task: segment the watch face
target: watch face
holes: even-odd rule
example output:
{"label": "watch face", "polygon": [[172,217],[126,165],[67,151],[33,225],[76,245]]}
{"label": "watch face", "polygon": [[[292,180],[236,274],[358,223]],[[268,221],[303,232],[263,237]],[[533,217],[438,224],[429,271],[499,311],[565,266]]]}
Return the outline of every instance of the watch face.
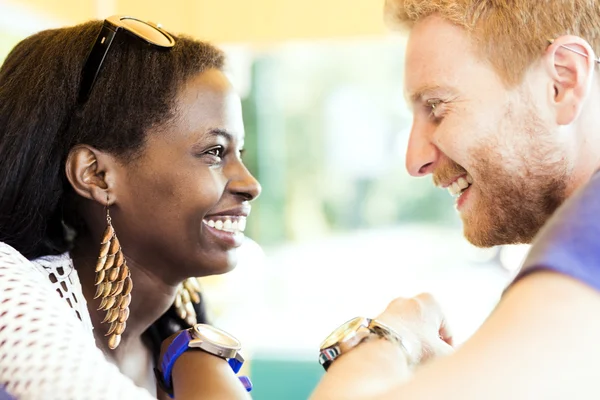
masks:
{"label": "watch face", "polygon": [[361,317],[357,317],[348,321],[339,327],[333,332],[329,335],[321,345],[321,349],[332,347],[341,342],[343,342],[350,336],[355,334],[360,327],[368,327],[369,321],[367,318]]}
{"label": "watch face", "polygon": [[239,349],[241,347],[241,343],[234,337],[228,333],[212,326],[203,324],[199,324],[194,326],[194,335],[204,340],[212,343],[220,347],[235,349]]}

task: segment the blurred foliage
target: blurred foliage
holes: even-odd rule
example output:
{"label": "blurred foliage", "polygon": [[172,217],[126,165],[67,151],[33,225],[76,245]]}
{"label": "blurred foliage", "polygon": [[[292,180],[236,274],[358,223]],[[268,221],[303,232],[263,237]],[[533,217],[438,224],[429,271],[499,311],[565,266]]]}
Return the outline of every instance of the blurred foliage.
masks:
{"label": "blurred foliage", "polygon": [[248,234],[264,246],[322,236],[335,232],[386,226],[407,222],[428,222],[456,224],[458,220],[452,206],[452,199],[443,191],[433,187],[430,178],[414,179],[404,170],[404,154],[411,123],[411,114],[403,99],[403,66],[404,44],[402,40],[379,40],[350,42],[290,43],[255,57],[252,66],[250,94],[243,99],[247,139],[246,162],[263,185],[263,193],[255,205]]}

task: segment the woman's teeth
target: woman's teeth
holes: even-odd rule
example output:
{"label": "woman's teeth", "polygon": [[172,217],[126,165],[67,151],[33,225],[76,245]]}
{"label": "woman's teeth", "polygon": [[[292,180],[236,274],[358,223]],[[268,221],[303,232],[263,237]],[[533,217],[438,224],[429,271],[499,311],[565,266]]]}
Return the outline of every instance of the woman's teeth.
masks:
{"label": "woman's teeth", "polygon": [[461,177],[454,182],[449,186],[447,188],[450,194],[454,197],[458,196],[464,192],[473,182],[473,178],[468,174],[465,176]]}
{"label": "woman's teeth", "polygon": [[246,217],[240,216],[225,216],[221,217],[208,219],[203,219],[203,223],[207,224],[210,227],[223,231],[235,233],[238,232],[243,233],[246,227]]}

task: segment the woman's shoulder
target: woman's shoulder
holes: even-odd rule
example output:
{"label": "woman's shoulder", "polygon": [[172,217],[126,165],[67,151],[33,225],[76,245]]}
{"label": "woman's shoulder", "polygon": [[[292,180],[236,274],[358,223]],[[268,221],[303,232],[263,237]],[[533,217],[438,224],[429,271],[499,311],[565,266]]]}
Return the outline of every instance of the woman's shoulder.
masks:
{"label": "woman's shoulder", "polygon": [[20,252],[5,243],[0,242],[0,290],[10,290],[16,285],[34,286],[38,292],[41,288],[51,291],[53,296],[58,296],[62,302],[68,305],[72,312],[85,327],[88,332],[92,332],[93,328],[87,308],[87,303],[78,276],[69,253],[44,256],[31,260],[26,259]]}
{"label": "woman's shoulder", "polygon": [[47,273],[41,267],[36,265],[25,257],[17,250],[6,243],[0,242],[0,298],[5,302],[14,298],[17,292],[24,290],[45,290],[52,289],[52,284]]}
{"label": "woman's shoulder", "polygon": [[[64,291],[58,293],[55,284],[65,285],[69,290],[76,288],[76,272],[62,275],[61,265],[73,265],[68,255],[44,257],[30,261],[9,245],[0,242],[0,382],[6,385],[6,390],[17,398],[40,399],[88,399],[93,400],[116,399],[152,399],[148,392],[138,387],[128,378],[122,375],[116,367],[108,362],[96,345],[91,329],[83,329],[79,318],[86,315],[84,304],[78,309],[73,302],[69,303]],[[57,282],[52,283],[51,272],[58,270]]]}
{"label": "woman's shoulder", "polygon": [[0,265],[11,266],[24,265],[33,266],[21,253],[9,245],[3,242],[0,242]]}
{"label": "woman's shoulder", "polygon": [[0,242],[0,286],[5,286],[11,282],[27,280],[36,281],[36,283],[43,283],[51,285],[48,272],[44,269],[42,265],[37,264],[33,261],[29,260],[13,247],[3,242]]}
{"label": "woman's shoulder", "polygon": [[49,282],[48,275],[38,268],[17,250],[4,242],[0,242],[0,287],[5,289],[7,285],[11,285],[24,280],[28,280],[40,282],[45,281]]}

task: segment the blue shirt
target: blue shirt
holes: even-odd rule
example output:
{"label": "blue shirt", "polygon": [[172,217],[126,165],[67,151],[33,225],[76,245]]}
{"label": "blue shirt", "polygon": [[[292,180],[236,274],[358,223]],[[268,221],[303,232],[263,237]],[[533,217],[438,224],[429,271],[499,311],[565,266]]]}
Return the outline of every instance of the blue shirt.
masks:
{"label": "blue shirt", "polygon": [[535,271],[542,270],[551,270],[577,279],[600,291],[600,171],[597,171],[586,185],[575,192],[556,212],[538,234],[520,272],[514,282]]}
{"label": "blue shirt", "polygon": [[14,398],[7,393],[4,388],[4,387],[0,385],[0,400],[14,400]]}

